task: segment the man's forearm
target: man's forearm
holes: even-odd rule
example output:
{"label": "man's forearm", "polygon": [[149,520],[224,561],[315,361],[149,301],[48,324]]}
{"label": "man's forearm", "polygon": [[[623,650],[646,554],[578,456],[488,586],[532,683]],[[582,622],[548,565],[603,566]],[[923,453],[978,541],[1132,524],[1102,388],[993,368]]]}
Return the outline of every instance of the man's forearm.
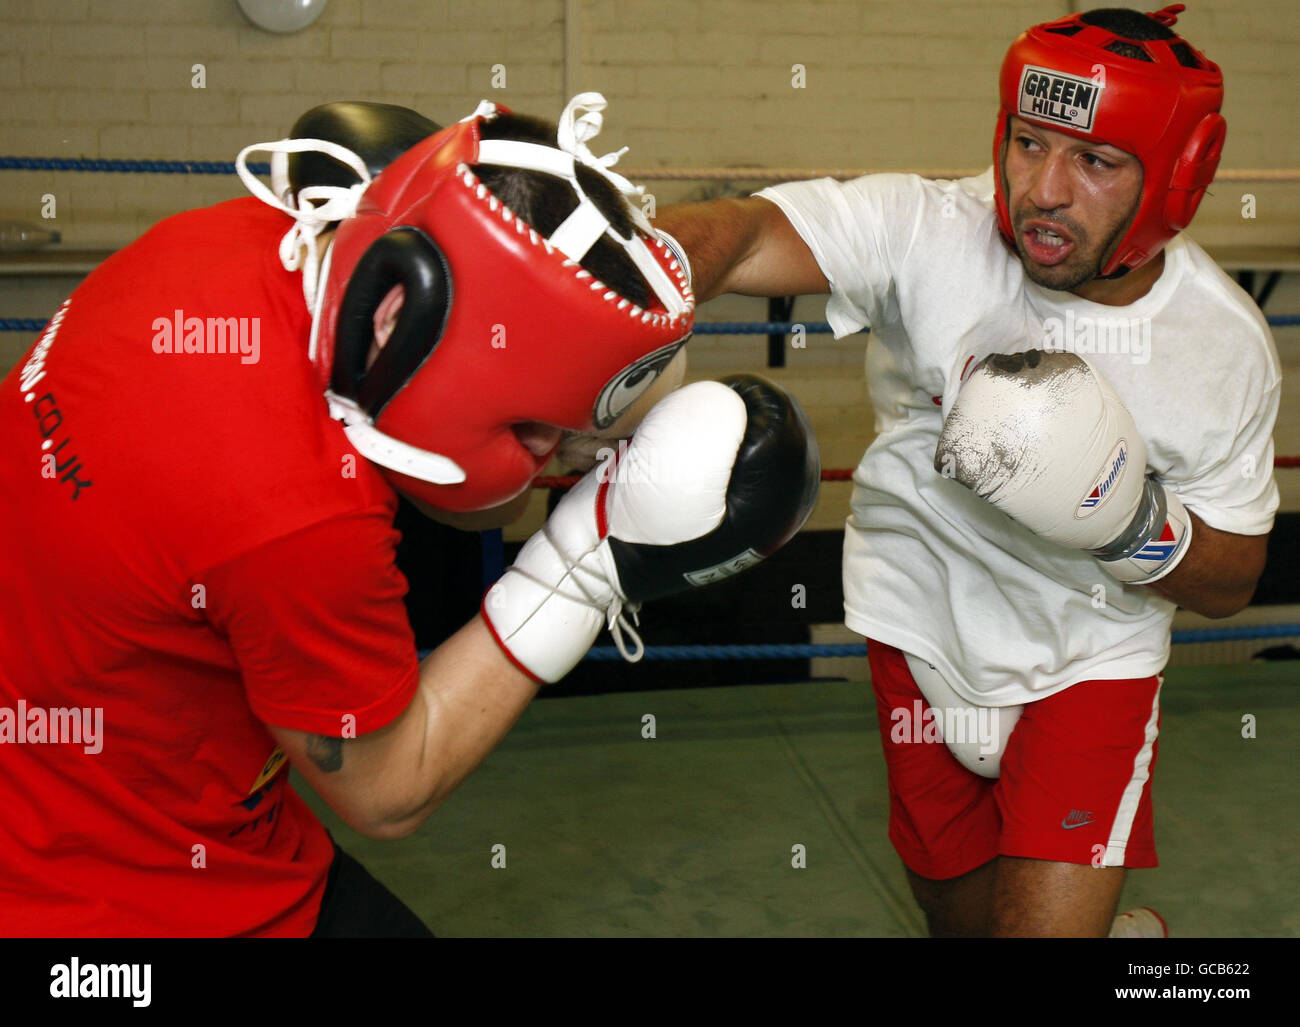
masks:
{"label": "man's forearm", "polygon": [[727,199],[666,207],[655,223],[680,243],[692,265],[693,290],[701,303],[725,292],[760,297],[827,294],[831,287],[812,251],[778,204],[765,197]]}
{"label": "man's forearm", "polygon": [[660,211],[654,225],[671,234],[685,250],[691,265],[692,286],[698,302],[703,302],[727,291],[729,275],[752,251],[758,240],[759,230],[752,206],[741,200],[726,198],[712,201],[669,206]]}
{"label": "man's forearm", "polygon": [[418,806],[395,818],[395,825],[405,833],[421,822],[445,800],[499,743],[537,693],[539,685],[513,665],[493,640],[480,614],[434,651],[422,663],[416,704],[423,713],[423,735],[415,764],[407,771],[420,782],[417,789],[422,796]]}
{"label": "man's forearm", "polygon": [[1218,531],[1206,525],[1189,510],[1192,526],[1192,541],[1188,552],[1173,570],[1163,578],[1145,587],[1179,606],[1211,618],[1226,617],[1242,610],[1253,596],[1264,562],[1268,536],[1244,536]]}

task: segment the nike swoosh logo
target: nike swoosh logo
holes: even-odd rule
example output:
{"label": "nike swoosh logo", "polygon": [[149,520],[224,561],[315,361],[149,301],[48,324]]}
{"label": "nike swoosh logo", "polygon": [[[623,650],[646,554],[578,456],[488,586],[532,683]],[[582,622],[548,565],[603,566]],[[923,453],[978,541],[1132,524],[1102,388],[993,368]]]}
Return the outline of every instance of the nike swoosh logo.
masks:
{"label": "nike swoosh logo", "polygon": [[1087,820],[1070,823],[1064,818],[1061,823],[1062,828],[1067,830],[1089,825],[1095,822],[1095,820]]}

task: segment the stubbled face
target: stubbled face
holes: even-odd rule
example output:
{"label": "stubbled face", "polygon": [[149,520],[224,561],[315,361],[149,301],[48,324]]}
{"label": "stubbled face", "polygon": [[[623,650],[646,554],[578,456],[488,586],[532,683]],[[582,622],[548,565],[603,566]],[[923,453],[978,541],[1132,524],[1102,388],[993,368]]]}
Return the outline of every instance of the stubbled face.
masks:
{"label": "stubbled face", "polygon": [[1091,143],[1012,116],[1004,160],[1004,184],[1017,252],[1028,277],[1040,286],[1061,291],[1077,291],[1094,279],[1129,227],[1139,202],[1144,176],[1138,158],[1113,146]]}

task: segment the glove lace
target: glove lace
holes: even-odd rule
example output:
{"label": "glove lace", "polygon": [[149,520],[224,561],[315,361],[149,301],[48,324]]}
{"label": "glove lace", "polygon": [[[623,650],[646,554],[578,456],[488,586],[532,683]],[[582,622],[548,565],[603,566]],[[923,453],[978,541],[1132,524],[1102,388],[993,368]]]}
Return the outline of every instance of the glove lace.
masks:
{"label": "glove lace", "polygon": [[[629,663],[639,662],[645,654],[644,643],[632,623],[639,627],[639,614],[640,604],[627,602],[609,583],[604,577],[595,571],[582,566],[581,562],[591,551],[575,562],[553,536],[549,522],[542,525],[541,533],[566,566],[566,578],[573,582],[582,594],[578,596],[541,580],[516,566],[512,566],[506,571],[520,574],[535,584],[547,589],[549,593],[601,612],[605,616],[606,625],[621,656]],[[591,575],[612,590],[614,597],[609,605],[602,604],[584,584],[580,577],[583,573]],[[630,650],[624,637],[625,633],[634,643]],[[632,616],[631,623],[624,611]]]}
{"label": "glove lace", "polygon": [[[616,647],[624,660],[631,663],[639,662],[644,657],[645,647],[640,636],[624,615],[623,601],[617,597],[607,614],[608,620],[607,625]],[[633,621],[639,626],[639,604],[631,604],[626,608],[631,612]],[[633,652],[629,653],[623,638],[624,631],[631,637],[635,644]]]}

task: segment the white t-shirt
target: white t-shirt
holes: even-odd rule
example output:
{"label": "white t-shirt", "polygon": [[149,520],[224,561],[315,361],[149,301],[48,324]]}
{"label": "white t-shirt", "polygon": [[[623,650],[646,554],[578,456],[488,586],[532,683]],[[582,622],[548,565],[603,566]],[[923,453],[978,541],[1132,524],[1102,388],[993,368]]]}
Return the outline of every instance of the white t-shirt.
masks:
{"label": "white t-shirt", "polygon": [[1001,240],[994,215],[992,169],[979,177],[938,182],[901,174],[870,175],[842,184],[829,179],[776,186],[757,193],[780,206],[815,256],[832,289],[826,314],[837,338],[871,326],[865,364],[878,435],[856,469],[842,565],[847,624],[851,629],[927,660],[970,702],[1001,707],[1040,699],[1081,680],[1150,677],[1167,663],[1173,605],[1142,586],[1127,586],[1107,574],[1092,556],[1043,540],[932,466],[942,422],[956,397],[963,368],[989,354],[1056,347],[1085,355],[1129,409],[1147,445],[1149,470],[1212,528],[1239,534],[1266,534],[1278,507],[1271,436],[1279,405],[1280,367],[1270,330],[1254,303],[1198,246],[1180,235],[1166,246],[1164,271],[1148,293],[1127,307],[1110,307],[1035,285]]}

